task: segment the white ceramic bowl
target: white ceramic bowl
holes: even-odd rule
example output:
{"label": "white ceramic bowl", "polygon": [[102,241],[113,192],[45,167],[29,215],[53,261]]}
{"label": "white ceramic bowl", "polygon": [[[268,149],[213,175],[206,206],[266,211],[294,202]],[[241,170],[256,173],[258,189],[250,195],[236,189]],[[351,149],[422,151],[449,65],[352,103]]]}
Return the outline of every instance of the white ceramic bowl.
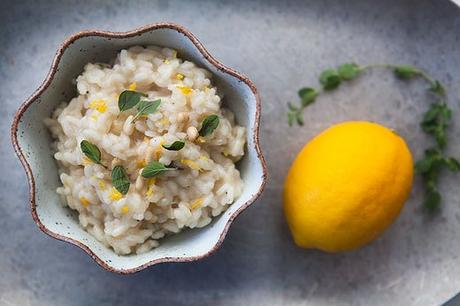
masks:
{"label": "white ceramic bowl", "polygon": [[[260,99],[253,83],[246,77],[220,63],[209,54],[198,40],[187,30],[177,24],[167,23],[159,23],[140,28],[133,31],[120,33],[97,31],[86,31],[75,34],[63,43],[56,55],[49,73],[44,82],[29,99],[23,103],[17,112],[12,126],[11,135],[14,148],[26,171],[30,189],[30,204],[33,218],[42,231],[53,237],[73,244],[84,250],[99,264],[109,271],[121,273],[133,273],[155,264],[165,262],[181,262],[192,261],[208,256],[216,250],[223,241],[232,221],[260,195],[263,189],[267,175],[265,164],[259,145],[258,135],[260,111]],[[75,213],[62,205],[55,190],[60,185],[57,168],[50,145],[51,139],[42,120],[50,115],[55,107],[63,101],[68,101],[77,94],[72,82],[82,71],[85,64],[89,62],[106,62],[114,58],[118,50],[134,45],[159,45],[177,49],[181,57],[188,59],[207,69],[213,73],[213,81],[225,95],[224,104],[234,112],[239,124],[247,127],[247,152],[238,165],[244,184],[243,194],[221,215],[204,228],[185,231],[177,235],[163,239],[159,247],[140,255],[121,256],[104,246],[80,226]]]}

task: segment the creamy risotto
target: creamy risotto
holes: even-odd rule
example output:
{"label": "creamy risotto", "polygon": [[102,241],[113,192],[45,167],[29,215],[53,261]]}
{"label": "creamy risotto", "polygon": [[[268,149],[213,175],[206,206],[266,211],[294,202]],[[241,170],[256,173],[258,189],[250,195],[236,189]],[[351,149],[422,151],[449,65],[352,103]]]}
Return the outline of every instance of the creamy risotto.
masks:
{"label": "creamy risotto", "polygon": [[221,106],[221,97],[210,81],[211,74],[193,63],[178,58],[176,50],[151,46],[145,48],[137,46],[120,52],[113,65],[91,63],[86,65],[83,72],[76,80],[78,95],[69,102],[63,103],[46,122],[55,140],[55,158],[59,164],[62,186],[56,190],[63,197],[65,205],[78,212],[80,225],[98,240],[119,254],[142,253],[158,246],[161,238],[177,233],[186,228],[199,228],[209,224],[212,218],[219,215],[242,193],[243,183],[235,164],[244,154],[246,130],[235,123],[234,114]]}

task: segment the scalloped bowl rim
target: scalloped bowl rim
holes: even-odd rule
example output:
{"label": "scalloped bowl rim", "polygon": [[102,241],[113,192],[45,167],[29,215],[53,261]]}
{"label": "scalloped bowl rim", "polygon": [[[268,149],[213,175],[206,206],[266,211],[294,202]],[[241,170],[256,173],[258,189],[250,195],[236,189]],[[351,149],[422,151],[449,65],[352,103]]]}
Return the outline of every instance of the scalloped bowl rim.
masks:
{"label": "scalloped bowl rim", "polygon": [[[96,30],[84,30],[76,33],[65,40],[60,46],[55,55],[50,69],[44,81],[29,98],[24,101],[15,114],[11,128],[11,138],[14,149],[26,173],[29,185],[29,203],[33,219],[41,231],[54,238],[74,245],[80,248],[93,258],[94,261],[108,271],[123,274],[131,274],[157,264],[171,262],[190,262],[205,258],[216,252],[223,242],[231,224],[238,215],[255,201],[261,194],[266,184],[268,174],[266,164],[260,148],[259,139],[259,131],[261,108],[260,97],[256,88],[252,81],[244,75],[224,65],[214,58],[205,48],[202,44],[189,30],[178,24],[170,22],[162,22],[147,25],[130,31],[123,32],[119,32]],[[35,194],[36,188],[34,176],[31,167],[24,154],[18,142],[17,135],[19,123],[23,115],[30,105],[36,101],[46,90],[52,83],[60,61],[67,48],[74,42],[81,38],[96,36],[119,39],[134,37],[157,29],[167,29],[174,30],[186,36],[204,57],[207,61],[219,70],[240,80],[246,84],[252,92],[256,100],[254,126],[252,127],[255,150],[262,169],[262,180],[258,190],[230,216],[223,229],[216,243],[205,253],[197,256],[181,257],[162,257],[147,262],[131,269],[119,269],[110,265],[95,254],[90,247],[79,241],[48,229],[40,220],[36,211]]]}

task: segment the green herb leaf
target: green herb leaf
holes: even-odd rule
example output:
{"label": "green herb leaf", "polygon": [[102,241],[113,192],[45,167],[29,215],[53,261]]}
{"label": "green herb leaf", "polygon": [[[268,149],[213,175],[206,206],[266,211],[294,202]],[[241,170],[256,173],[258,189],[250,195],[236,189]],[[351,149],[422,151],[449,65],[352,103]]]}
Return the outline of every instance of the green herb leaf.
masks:
{"label": "green herb leaf", "polygon": [[130,109],[137,105],[140,101],[142,94],[138,92],[129,90],[124,90],[119,96],[118,102],[119,110],[122,112]]}
{"label": "green herb leaf", "polygon": [[132,120],[132,122],[133,122],[142,116],[154,113],[157,110],[161,103],[161,99],[160,99],[153,101],[149,101],[143,100],[138,103],[137,108],[138,112],[137,113]]}
{"label": "green herb leaf", "polygon": [[448,158],[443,159],[444,163],[448,169],[454,172],[459,172],[460,170],[460,162],[456,159],[452,157]]}
{"label": "green herb leaf", "polygon": [[431,170],[433,163],[433,159],[431,158],[424,158],[424,159],[417,161],[415,165],[415,169],[417,173],[422,174],[427,173]]}
{"label": "green herb leaf", "polygon": [[441,106],[439,103],[435,103],[430,106],[429,110],[425,113],[422,121],[422,125],[425,124],[430,124],[436,120],[441,111]]}
{"label": "green herb leaf", "polygon": [[172,144],[168,145],[162,145],[162,147],[168,150],[172,151],[176,151],[180,150],[185,146],[185,142],[183,141],[174,141]]}
{"label": "green herb leaf", "polygon": [[429,90],[434,93],[440,95],[438,96],[444,97],[446,96],[445,89],[441,83],[437,80],[435,80],[434,85],[433,83]]}
{"label": "green herb leaf", "polygon": [[341,81],[341,78],[339,74],[336,70],[332,69],[330,69],[323,71],[320,75],[320,82],[325,90],[332,90],[336,88],[340,85]]}
{"label": "green herb leaf", "polygon": [[152,161],[142,170],[141,175],[142,177],[146,178],[150,178],[161,174],[167,171],[176,170],[178,169],[174,168],[169,168],[167,167],[163,164],[157,161]]}
{"label": "green herb leaf", "polygon": [[101,164],[101,153],[97,146],[86,140],[82,140],[80,144],[81,151],[85,154],[85,156],[95,163],[97,164]]}
{"label": "green herb leaf", "polygon": [[293,105],[289,102],[288,103],[288,109],[291,111],[295,112],[299,110],[298,108]]}
{"label": "green herb leaf", "polygon": [[429,134],[434,136],[438,144],[441,148],[445,146],[446,142],[447,142],[446,129],[450,121],[452,115],[452,111],[448,107],[444,100],[437,103],[432,104],[429,109],[424,115],[421,125],[424,131]]}
{"label": "green herb leaf", "polygon": [[338,71],[339,74],[342,80],[351,80],[355,78],[359,75],[360,71],[360,69],[358,65],[354,63],[346,63],[339,66]]}
{"label": "green herb leaf", "polygon": [[439,192],[434,190],[432,191],[428,191],[425,196],[425,201],[424,203],[425,207],[431,211],[434,211],[439,208],[441,200],[441,196]]}
{"label": "green herb leaf", "polygon": [[210,135],[217,127],[219,123],[219,117],[216,115],[209,115],[203,120],[201,128],[199,132],[199,135],[203,137]]}
{"label": "green herb leaf", "polygon": [[301,99],[301,104],[304,108],[305,107],[313,103],[315,100],[318,94],[317,90],[313,88],[303,88],[298,91],[298,94]]}
{"label": "green herb leaf", "polygon": [[420,75],[420,70],[415,67],[406,65],[399,65],[401,66],[397,66],[394,68],[394,72],[397,78],[404,80],[409,80],[414,78],[419,75]]}
{"label": "green herb leaf", "polygon": [[434,135],[437,143],[441,148],[444,148],[447,142],[447,139],[445,130],[443,126],[439,125],[438,127],[437,125],[434,131]]}
{"label": "green herb leaf", "polygon": [[112,183],[115,189],[119,191],[120,193],[124,195],[128,192],[130,185],[129,179],[127,174],[126,171],[123,166],[119,165],[116,165],[112,170],[111,176],[112,178]]}
{"label": "green herb leaf", "polygon": [[442,106],[440,113],[442,119],[445,124],[447,125],[447,124],[450,120],[452,116],[452,110],[444,103]]}
{"label": "green herb leaf", "polygon": [[304,121],[303,116],[301,112],[298,112],[296,115],[296,120],[298,124],[298,125],[302,126],[304,125]]}
{"label": "green herb leaf", "polygon": [[296,112],[288,112],[288,122],[289,126],[292,126],[294,123],[296,119]]}

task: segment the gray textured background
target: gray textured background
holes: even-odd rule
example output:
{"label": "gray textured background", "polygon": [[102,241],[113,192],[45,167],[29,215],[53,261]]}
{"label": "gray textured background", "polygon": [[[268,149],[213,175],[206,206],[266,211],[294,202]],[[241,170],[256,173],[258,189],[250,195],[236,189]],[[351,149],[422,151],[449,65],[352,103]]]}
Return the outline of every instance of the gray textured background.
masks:
{"label": "gray textured background", "polygon": [[[281,191],[286,169],[301,146],[315,134],[333,123],[350,119],[374,120],[394,128],[406,138],[416,157],[420,156],[427,141],[418,127],[418,120],[428,101],[420,84],[402,86],[387,73],[375,72],[333,94],[325,96],[307,111],[305,127],[288,129],[285,116],[285,102],[296,99],[296,91],[301,85],[316,84],[316,76],[322,69],[351,59],[366,64],[372,62],[393,62],[419,65],[447,84],[457,122],[460,114],[460,12],[454,4],[441,0],[342,1],[338,0],[282,1],[236,1],[227,3],[211,1],[74,1],[0,1],[0,170],[0,305],[146,305],[150,304],[253,305],[438,305],[460,290],[460,199],[458,195],[459,176],[444,174],[441,184],[445,197],[441,215],[428,219],[420,209],[421,195],[420,180],[416,181],[411,198],[397,222],[375,243],[358,251],[334,255],[296,248],[291,241],[281,212]],[[45,77],[59,43],[70,34],[83,29],[127,30],[149,23],[166,20],[181,23],[190,29],[218,59],[248,75],[259,88],[263,104],[262,145],[269,167],[270,179],[263,196],[234,223],[222,248],[213,256],[200,262],[188,264],[163,264],[131,276],[110,274],[98,266],[80,249],[52,239],[41,233],[31,219],[27,204],[26,178],[9,142],[8,132],[13,114],[22,101],[32,93]],[[451,134],[450,153],[460,156],[460,125],[455,122]]]}

